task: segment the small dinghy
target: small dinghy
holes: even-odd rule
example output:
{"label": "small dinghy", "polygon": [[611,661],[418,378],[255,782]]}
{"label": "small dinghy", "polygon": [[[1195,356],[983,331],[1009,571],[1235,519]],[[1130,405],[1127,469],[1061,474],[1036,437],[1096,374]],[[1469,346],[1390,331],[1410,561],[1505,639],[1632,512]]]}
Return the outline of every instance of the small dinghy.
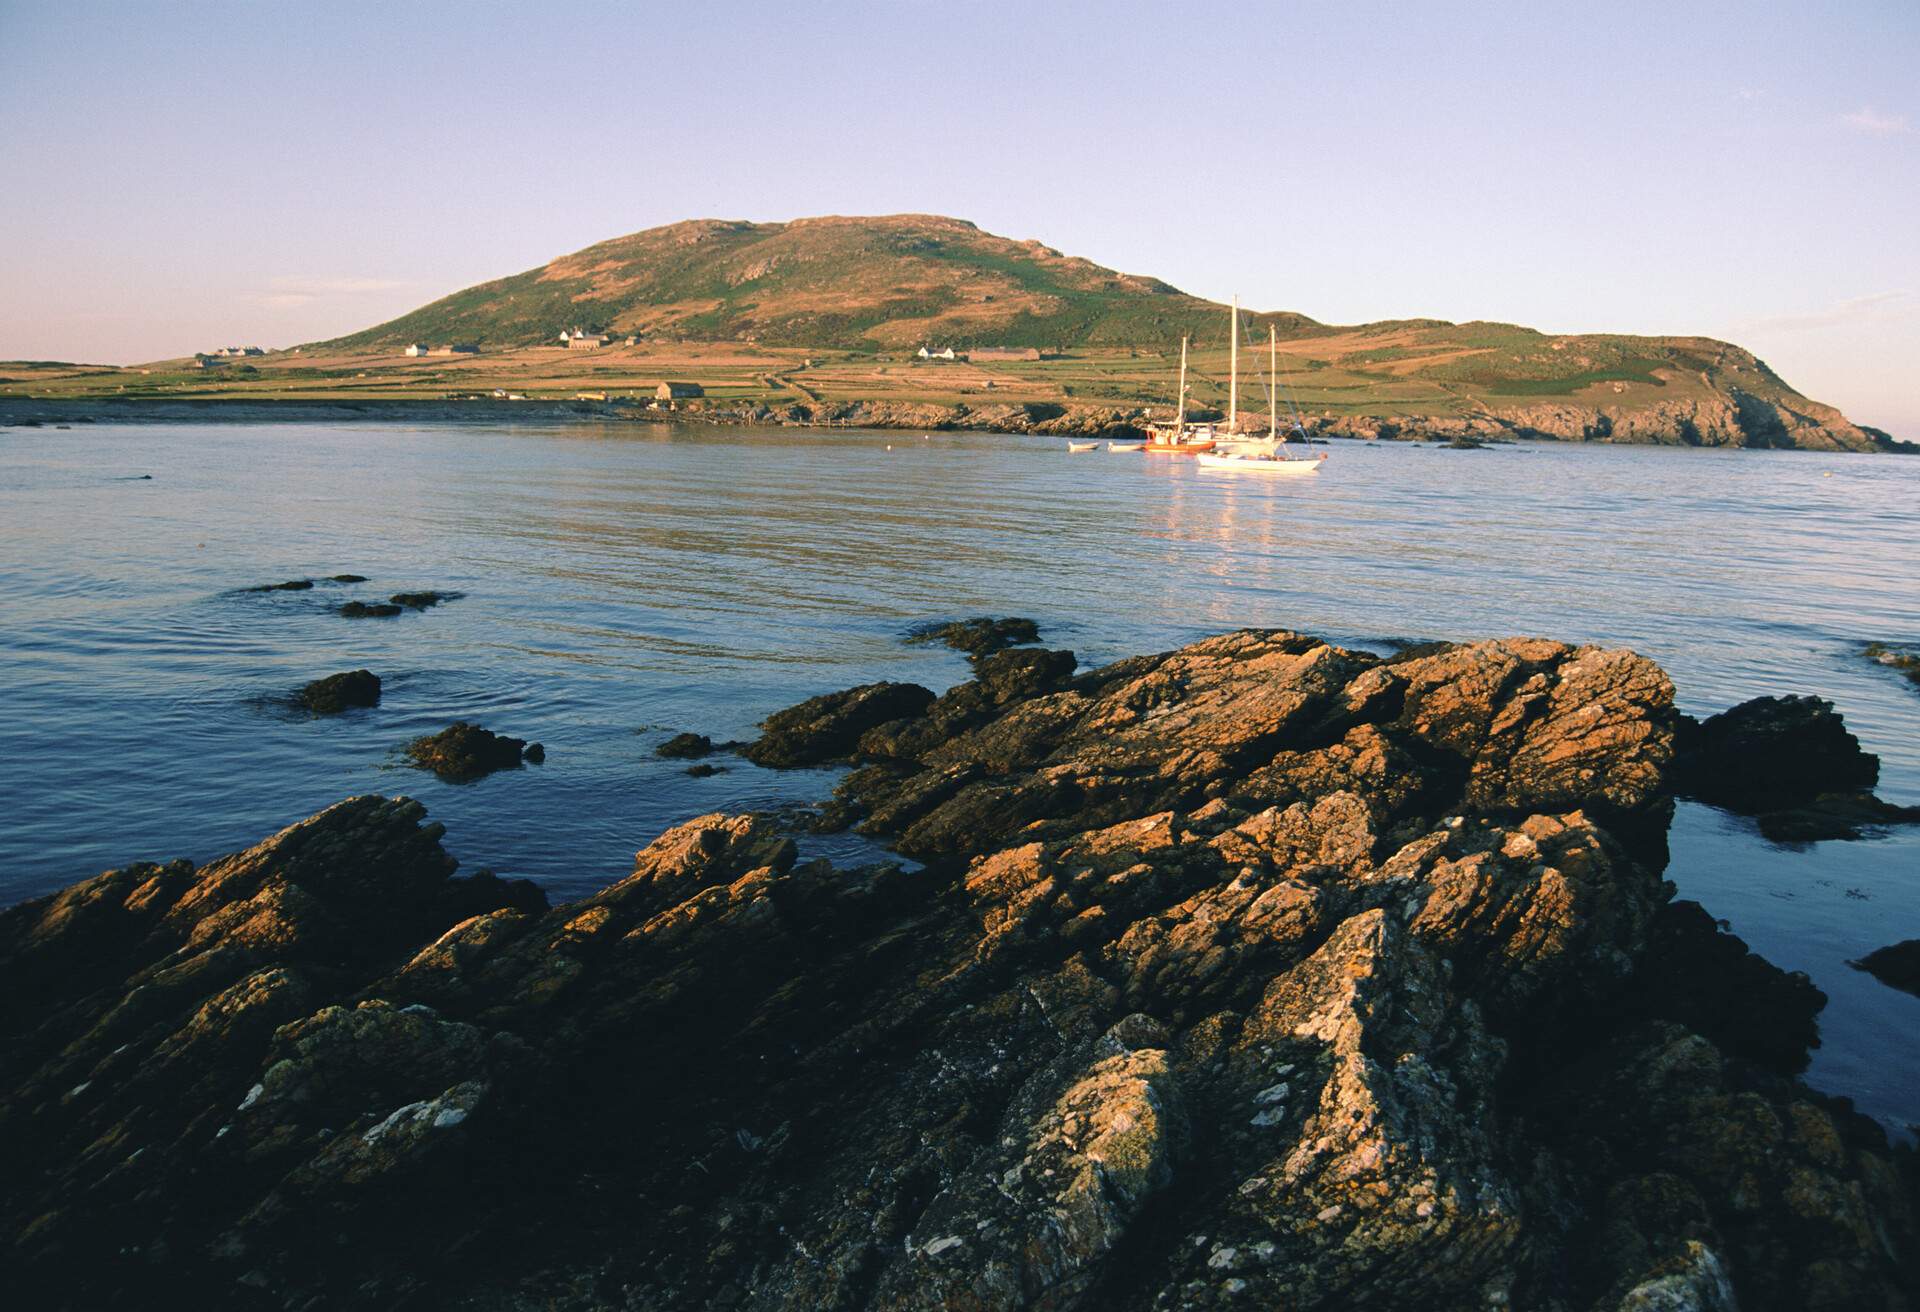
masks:
{"label": "small dinghy", "polygon": [[1145,441],[1123,442],[1112,441],[1108,443],[1108,451],[1113,452],[1140,452],[1145,445]]}
{"label": "small dinghy", "polygon": [[1080,442],[1068,441],[1067,449],[1071,454],[1096,450],[1100,444],[1096,441]]}

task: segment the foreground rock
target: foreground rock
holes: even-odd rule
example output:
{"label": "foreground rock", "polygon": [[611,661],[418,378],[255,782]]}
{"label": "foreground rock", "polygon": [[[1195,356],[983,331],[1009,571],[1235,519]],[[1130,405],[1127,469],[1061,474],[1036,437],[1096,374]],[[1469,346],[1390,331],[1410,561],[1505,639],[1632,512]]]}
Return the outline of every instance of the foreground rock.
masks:
{"label": "foreground rock", "polygon": [[458,721],[439,733],[418,738],[407,745],[405,752],[411,763],[452,782],[471,781],[498,770],[517,768],[523,760],[542,762],[546,754],[540,744],[498,734],[467,721]]}
{"label": "foreground rock", "polygon": [[1850,964],[1871,974],[1889,986],[1920,995],[1920,939],[1905,941],[1875,950],[1863,958]]}
{"label": "foreground rock", "polygon": [[329,676],[310,682],[295,697],[300,705],[317,714],[338,714],[350,708],[372,707],[379,702],[382,686],[379,677],[364,668]]}
{"label": "foreground rock", "polygon": [[549,911],[514,885],[457,879],[415,804],[356,798],[213,866],[130,867],[0,915],[0,1068],[15,1073],[0,1109],[1,1213],[14,1293],[34,1306],[897,1309],[1424,1308],[1909,1308],[1920,1289],[1911,1166],[1868,1121],[1795,1081],[1819,995],[1748,953],[1660,880],[1677,719],[1662,672],[1632,654],[1512,640],[1382,660],[1285,633],[1240,633],[1074,677],[1069,659],[944,699],[878,684],[777,715],[779,752],[809,761],[858,757],[841,812],[922,852],[924,869],[806,862],[767,818],[707,815],[664,833],[605,891]]}

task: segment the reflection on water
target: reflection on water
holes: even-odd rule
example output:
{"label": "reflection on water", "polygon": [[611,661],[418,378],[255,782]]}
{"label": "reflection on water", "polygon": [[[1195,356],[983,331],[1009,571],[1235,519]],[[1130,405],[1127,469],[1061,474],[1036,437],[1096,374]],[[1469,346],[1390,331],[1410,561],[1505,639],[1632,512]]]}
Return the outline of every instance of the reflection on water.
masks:
{"label": "reflection on water", "polygon": [[[211,857],[355,791],[407,792],[424,798],[466,864],[533,876],[564,897],[607,883],[657,830],[693,814],[824,794],[828,775],[771,775],[741,763],[698,781],[651,749],[679,728],[738,738],[767,712],[813,693],[887,676],[943,687],[965,676],[958,655],[897,642],[913,622],[976,613],[1028,614],[1090,665],[1242,625],[1286,625],[1346,642],[1531,634],[1631,646],[1663,662],[1696,714],[1765,692],[1828,695],[1885,765],[1883,795],[1920,802],[1920,696],[1856,654],[1865,639],[1920,640],[1920,591],[1909,580],[1920,502],[1920,461],[1804,454],[1518,447],[1475,452],[1340,444],[1323,474],[1303,479],[1238,478],[1165,457],[1064,453],[1059,444],[1019,438],[594,426],[503,428],[300,424],[0,430],[0,787],[0,901],[11,902],[132,858]],[[1920,1005],[1842,964],[1884,941],[1920,935],[1920,838],[1782,850],[1705,808],[1682,807],[1671,876],[1780,964],[1808,970],[1835,998],[1814,1075],[1887,1116],[1920,1120],[1920,1066],[1879,1039],[1915,1033]],[[396,767],[390,749],[459,716],[548,745],[548,764],[460,788]],[[273,701],[309,678],[365,664],[388,681],[379,710],[316,721],[281,713]],[[344,620],[332,612],[342,600],[422,587],[461,590],[465,599],[390,620]],[[288,593],[235,593],[248,584],[345,572],[373,580]]]}

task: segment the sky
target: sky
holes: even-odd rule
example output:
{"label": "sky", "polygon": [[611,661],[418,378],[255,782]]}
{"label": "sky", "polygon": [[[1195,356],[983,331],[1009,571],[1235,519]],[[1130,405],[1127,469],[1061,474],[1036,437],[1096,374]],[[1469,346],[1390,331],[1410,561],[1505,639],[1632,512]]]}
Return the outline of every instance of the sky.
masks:
{"label": "sky", "polygon": [[601,239],[695,216],[776,220],[817,214],[944,213],[1206,296],[1343,323],[1406,317],[1505,320],[1546,330],[1705,334],[1749,346],[1802,392],[1909,439],[1920,439],[1920,11],[1917,0],[1834,0],[1826,4],[1368,3],[810,3],[287,4],[0,0],[0,358],[139,362],[232,343],[282,347],[362,328],[469,284],[532,267]]}

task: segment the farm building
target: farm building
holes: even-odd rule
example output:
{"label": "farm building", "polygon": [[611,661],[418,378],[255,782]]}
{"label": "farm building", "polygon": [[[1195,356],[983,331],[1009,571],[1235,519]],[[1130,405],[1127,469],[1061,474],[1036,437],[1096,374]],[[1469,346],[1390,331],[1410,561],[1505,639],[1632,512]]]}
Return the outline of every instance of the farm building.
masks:
{"label": "farm building", "polygon": [[959,358],[953,348],[947,347],[935,352],[926,346],[922,346],[917,353],[918,358],[925,360],[939,360],[952,361]]}
{"label": "farm building", "polygon": [[445,356],[479,354],[479,347],[475,344],[450,344],[433,347],[427,354],[434,356]]}
{"label": "farm building", "polygon": [[418,357],[426,355],[429,349],[425,344],[417,343],[411,343],[404,349],[404,354],[409,357]]}
{"label": "farm building", "polygon": [[563,344],[569,349],[583,350],[588,349],[597,349],[605,345],[609,340],[606,335],[597,333],[587,333],[577,328],[569,332],[563,332],[561,336]]}
{"label": "farm building", "polygon": [[1003,347],[977,347],[968,352],[972,362],[991,361],[1036,361],[1042,358],[1041,352],[1035,348]]}
{"label": "farm building", "polygon": [[661,401],[672,401],[704,397],[704,390],[700,384],[689,382],[676,382],[662,381],[655,390],[655,399]]}

